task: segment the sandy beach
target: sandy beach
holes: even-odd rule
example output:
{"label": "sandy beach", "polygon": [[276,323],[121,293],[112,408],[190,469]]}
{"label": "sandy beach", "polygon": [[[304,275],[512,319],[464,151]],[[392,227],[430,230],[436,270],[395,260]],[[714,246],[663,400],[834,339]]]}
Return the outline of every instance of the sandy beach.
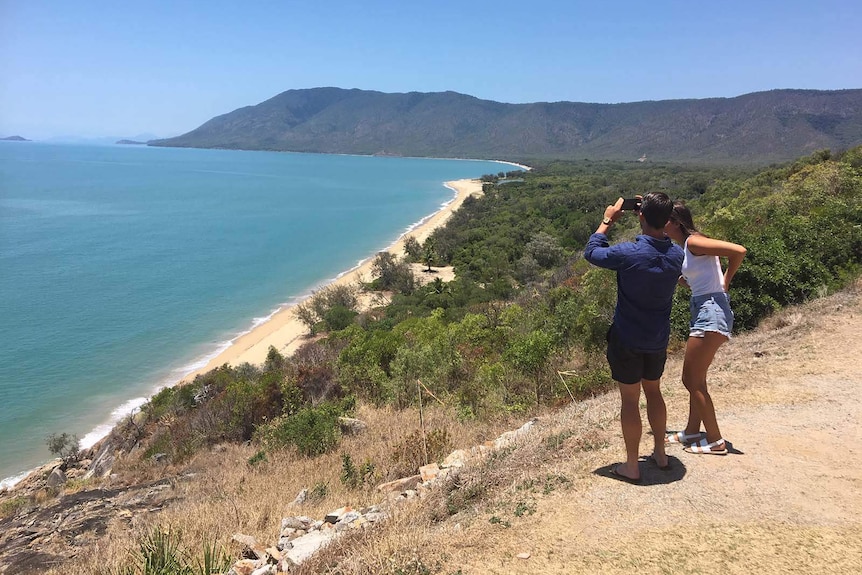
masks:
{"label": "sandy beach", "polygon": [[[274,347],[283,355],[290,355],[305,342],[308,334],[308,328],[298,320],[295,314],[296,304],[277,311],[269,320],[237,338],[229,347],[212,359],[203,367],[186,375],[180,383],[191,381],[196,376],[225,364],[237,366],[243,363],[260,364],[264,362],[270,347]],[[446,186],[454,191],[455,197],[438,211],[427,218],[416,227],[402,235],[398,240],[388,247],[386,250],[401,257],[404,253],[404,244],[407,237],[414,236],[419,242],[424,242],[434,229],[444,224],[453,212],[457,210],[468,196],[481,194],[482,188],[481,180],[475,179],[464,179],[446,182]],[[327,285],[347,285],[361,281],[366,282],[371,280],[371,269],[375,254],[372,254],[358,266]],[[370,304],[370,297],[360,299],[360,309],[366,309]]]}

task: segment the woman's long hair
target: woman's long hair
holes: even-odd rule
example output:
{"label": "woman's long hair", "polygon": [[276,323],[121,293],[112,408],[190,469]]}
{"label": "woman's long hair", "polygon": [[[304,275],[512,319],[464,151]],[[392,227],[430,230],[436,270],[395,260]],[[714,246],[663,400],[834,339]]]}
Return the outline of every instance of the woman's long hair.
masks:
{"label": "woman's long hair", "polygon": [[700,233],[694,224],[691,212],[682,200],[678,200],[674,202],[673,210],[669,219],[679,224],[686,237],[694,233]]}

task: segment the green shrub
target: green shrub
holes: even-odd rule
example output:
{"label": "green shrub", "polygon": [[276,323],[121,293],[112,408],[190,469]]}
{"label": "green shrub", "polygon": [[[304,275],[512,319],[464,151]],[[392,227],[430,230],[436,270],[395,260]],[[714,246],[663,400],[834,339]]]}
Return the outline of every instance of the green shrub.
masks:
{"label": "green shrub", "polygon": [[187,557],[181,546],[181,536],[180,532],[157,527],[144,535],[139,542],[139,549],[142,571],[146,575],[185,575],[191,573],[191,569],[187,564]]}
{"label": "green shrub", "polygon": [[583,348],[590,351],[605,348],[607,331],[612,323],[616,299],[616,275],[613,271],[597,268],[593,268],[584,274],[576,299],[578,310],[573,332],[580,341]]}
{"label": "green shrub", "polygon": [[308,496],[311,501],[320,501],[326,498],[328,494],[329,490],[328,485],[324,482],[317,482],[312,488],[309,493]]}
{"label": "green shrub", "polygon": [[259,450],[252,456],[246,461],[250,467],[257,467],[258,465],[266,463],[268,461],[265,450]]}
{"label": "green shrub", "polygon": [[196,379],[193,383],[189,384],[162,388],[159,392],[154,395],[142,409],[146,412],[151,420],[157,420],[163,417],[185,412],[193,407],[195,403],[195,398],[201,390],[202,386],[200,381]]}
{"label": "green shrub", "polygon": [[375,465],[370,460],[366,460],[359,468],[356,467],[349,454],[344,453],[342,456],[342,472],[340,478],[342,484],[350,488],[354,489],[360,486],[374,481]]}
{"label": "green shrub", "polygon": [[181,531],[156,526],[139,537],[137,549],[129,555],[124,563],[112,571],[112,575],[209,575],[226,572],[234,561],[225,549],[215,541],[203,543],[200,555],[193,555],[183,545]]}
{"label": "green shrub", "polygon": [[606,391],[614,386],[606,362],[591,362],[592,367],[584,367],[574,372],[568,372],[563,376],[565,384],[558,377],[557,382],[563,387],[568,387],[568,391],[558,389],[557,396],[567,396],[570,390],[577,400],[592,396],[598,393]]}
{"label": "green shrub", "polygon": [[19,496],[4,500],[0,505],[0,519],[14,516],[22,509],[28,506],[30,500],[27,497]]}
{"label": "green shrub", "polygon": [[303,456],[311,457],[323,454],[334,448],[340,437],[338,418],[341,414],[339,409],[331,404],[324,404],[318,407],[307,407],[300,410],[294,415],[280,417],[270,423],[260,427],[255,435],[256,439],[261,442],[269,449],[275,449],[293,445]]}
{"label": "green shrub", "polygon": [[327,310],[323,318],[329,331],[338,331],[344,329],[353,323],[354,318],[359,314],[355,311],[341,305],[337,305]]}

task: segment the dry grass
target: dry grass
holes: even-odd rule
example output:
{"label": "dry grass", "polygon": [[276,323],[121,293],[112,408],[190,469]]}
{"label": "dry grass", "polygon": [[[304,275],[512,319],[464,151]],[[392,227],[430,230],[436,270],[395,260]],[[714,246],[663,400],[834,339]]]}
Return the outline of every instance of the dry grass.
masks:
{"label": "dry grass", "polygon": [[[862,571],[861,528],[853,508],[811,513],[819,504],[794,491],[794,483],[782,474],[748,479],[746,469],[761,473],[756,460],[734,466],[732,459],[696,460],[689,464],[715,465],[715,470],[691,467],[692,481],[643,490],[597,478],[595,471],[622,456],[616,392],[547,414],[525,442],[465,472],[427,499],[422,507],[411,507],[385,526],[327,549],[302,569],[302,573],[370,574],[375,573],[505,574],[624,573],[635,571],[647,573],[854,573]],[[719,416],[740,411],[743,424],[768,407],[778,413],[815,404],[823,391],[804,379],[804,374],[849,374],[855,364],[838,358],[847,341],[826,338],[836,324],[858,334],[859,292],[853,290],[774,316],[759,331],[741,336],[723,348],[710,375]],[[679,382],[668,377],[664,385],[671,421],[682,422],[689,398]],[[667,374],[680,373],[682,356],[672,357],[667,366]],[[833,489],[847,493],[841,472]],[[716,497],[729,496],[742,500],[724,500],[712,510]],[[642,451],[648,453],[651,437],[645,433]],[[744,500],[760,491],[766,500]],[[522,552],[532,552],[528,561],[515,557]],[[787,494],[775,500],[774,492]]]}
{"label": "dry grass", "polygon": [[[858,493],[858,466],[836,474],[825,458],[813,476],[791,456],[766,452],[747,457],[685,459],[681,452],[671,452],[685,477],[659,477],[660,482],[641,489],[596,476],[596,470],[622,457],[616,392],[539,414],[539,423],[523,441],[461,471],[423,500],[399,504],[382,524],[348,533],[302,566],[298,572],[361,575],[525,573],[535,574],[644,572],[649,573],[854,573],[862,571],[862,530],[858,518],[859,498],[825,506],[823,513],[803,490],[828,480],[831,492]],[[283,452],[252,468],[247,462],[256,449],[239,445],[202,454],[175,475],[196,472],[194,479],[176,481],[179,501],[148,519],[117,518],[98,557],[65,565],[63,575],[91,573],[122,560],[133,536],[153,521],[181,529],[190,548],[215,539],[226,543],[234,532],[248,533],[267,545],[276,542],[281,517],[289,515],[320,517],[336,507],[378,504],[383,497],[369,486],[352,490],[341,484],[341,454],[347,453],[357,466],[367,460],[375,463],[380,481],[397,445],[419,427],[417,412],[360,407],[357,417],[370,425],[362,435],[344,438],[335,452],[309,460]],[[766,448],[767,433],[745,438],[741,432],[752,429],[804,435],[777,438],[810,451],[798,438],[812,435],[826,381],[857,378],[854,356],[859,334],[859,283],[857,288],[772,317],[756,332],[743,335],[721,349],[709,379],[720,418],[751,449]],[[487,424],[459,422],[451,411],[437,406],[426,411],[426,429],[446,429],[454,449],[480,444],[524,423],[524,416]],[[674,375],[682,371],[680,353],[669,359],[664,386],[670,429],[683,423],[689,397]],[[325,484],[326,496],[299,506],[290,505],[297,492]],[[847,414],[841,425],[859,434],[856,418]],[[645,432],[641,451],[647,454],[652,438]],[[141,478],[156,471],[127,467]],[[527,561],[515,557],[524,551],[532,553]],[[800,473],[793,481],[783,474]]]}
{"label": "dry grass", "polygon": [[[64,575],[92,573],[94,568],[106,566],[104,555],[111,558],[110,566],[124,560],[131,542],[148,528],[157,523],[180,531],[188,548],[194,552],[205,542],[217,541],[229,547],[232,534],[239,532],[255,536],[262,544],[271,545],[277,541],[281,518],[290,515],[306,515],[320,519],[329,511],[347,505],[358,508],[380,503],[384,497],[374,488],[378,483],[391,479],[386,472],[400,443],[420,429],[417,410],[377,409],[361,405],[355,415],[369,426],[363,433],[352,437],[344,437],[335,451],[315,458],[305,458],[287,450],[267,454],[267,460],[251,466],[248,462],[257,452],[257,447],[245,445],[227,445],[199,454],[185,466],[163,466],[137,460],[127,460],[116,466],[123,482],[130,485],[142,483],[167,475],[175,478],[173,487],[178,500],[163,511],[149,516],[118,518],[109,529],[103,548],[103,556],[88,558],[63,567]],[[493,423],[461,422],[448,408],[432,406],[424,410],[425,430],[444,429],[451,444],[449,451],[482,443],[521,423],[504,419]],[[375,465],[374,479],[356,490],[342,484],[342,454],[348,454],[357,467],[368,460]],[[303,505],[293,505],[294,498],[303,489],[307,489],[313,494]]]}
{"label": "dry grass", "polygon": [[540,501],[556,494],[577,492],[590,471],[597,452],[605,451],[616,437],[616,405],[603,397],[575,404],[551,417],[543,416],[532,432],[514,446],[503,449],[457,473],[419,503],[410,502],[394,508],[392,518],[383,524],[335,543],[302,566],[298,574],[337,573],[347,575],[449,573],[458,573],[459,555],[481,547],[494,533],[507,532],[516,533],[518,524],[532,521]]}

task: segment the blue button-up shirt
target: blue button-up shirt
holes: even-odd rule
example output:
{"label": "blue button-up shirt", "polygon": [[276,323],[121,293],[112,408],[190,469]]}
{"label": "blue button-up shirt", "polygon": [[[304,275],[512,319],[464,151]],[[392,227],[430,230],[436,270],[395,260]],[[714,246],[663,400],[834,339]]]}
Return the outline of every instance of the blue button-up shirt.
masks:
{"label": "blue button-up shirt", "polygon": [[658,239],[645,235],[637,235],[635,242],[626,242],[610,246],[606,234],[594,233],[590,237],[585,250],[585,258],[594,265],[616,271],[618,292],[614,321],[615,329],[621,343],[627,348],[644,353],[660,352],[666,349],[670,333],[670,316],[674,291],[679,277],[684,256],[683,250],[668,239]]}

